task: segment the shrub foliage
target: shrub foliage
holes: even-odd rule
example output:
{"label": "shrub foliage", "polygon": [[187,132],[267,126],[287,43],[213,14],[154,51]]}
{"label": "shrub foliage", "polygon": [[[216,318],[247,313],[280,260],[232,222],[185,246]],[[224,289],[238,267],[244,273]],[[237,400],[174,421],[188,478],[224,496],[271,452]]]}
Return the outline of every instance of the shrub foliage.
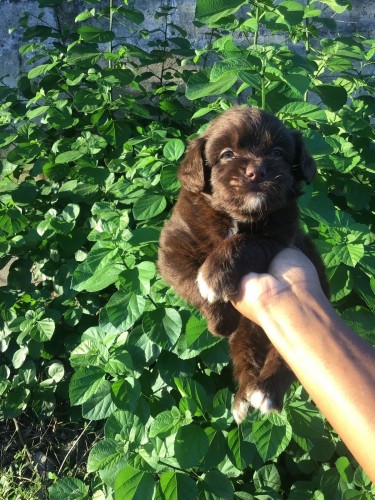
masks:
{"label": "shrub foliage", "polygon": [[[1,119],[0,243],[1,267],[10,264],[7,286],[0,288],[1,318],[0,419],[34,418],[46,419],[59,409],[66,421],[80,419],[103,430],[103,438],[97,441],[88,455],[86,477],[62,477],[49,482],[49,498],[186,499],[373,498],[375,489],[298,383],[291,386],[283,412],[264,416],[254,413],[238,428],[231,414],[233,386],[226,342],[210,335],[201,316],[180,300],[159,277],[155,266],[159,233],[179,190],[175,173],[188,139],[219,112],[238,102],[269,109],[290,127],[300,129],[321,173],[300,199],[303,224],[312,234],[328,268],[334,306],[347,323],[371,342],[374,323],[375,260],[373,243],[375,155],[371,117],[375,108],[373,67],[374,41],[358,35],[338,37],[336,19],[351,6],[348,0],[292,1],[197,0],[195,23],[206,42],[188,40],[184,28],[172,23],[173,8],[162,3],[156,10],[157,28],[148,31],[136,2],[86,0],[87,8],[65,26],[58,15],[64,0],[38,0],[41,14],[21,17],[19,25],[24,40],[19,52],[29,71],[20,74],[15,87],[0,85]],[[45,12],[54,8],[56,25],[49,25]],[[142,48],[128,40],[143,40]]]}

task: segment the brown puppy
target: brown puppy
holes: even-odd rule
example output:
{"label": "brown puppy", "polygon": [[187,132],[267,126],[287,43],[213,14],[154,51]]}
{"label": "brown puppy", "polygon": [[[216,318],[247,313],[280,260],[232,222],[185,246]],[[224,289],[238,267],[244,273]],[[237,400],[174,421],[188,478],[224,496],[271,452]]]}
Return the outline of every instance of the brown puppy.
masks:
{"label": "brown puppy", "polygon": [[310,183],[316,172],[315,163],[306,151],[299,133],[290,131],[275,117],[259,109],[234,107],[215,119],[201,136],[191,142],[178,173],[182,188],[170,219],[165,225],[160,238],[158,267],[164,279],[171,284],[179,295],[202,312],[207,319],[209,331],[229,338],[235,378],[239,384],[233,407],[234,418],[239,423],[245,418],[250,406],[264,412],[281,408],[284,394],[294,376],[269,341],[261,328],[239,314],[230,303],[230,299],[238,290],[241,277],[250,272],[266,272],[273,257],[282,249],[292,244],[300,248],[314,263],[319,273],[323,288],[328,291],[323,265],[309,238],[299,230],[297,199],[302,179]]}

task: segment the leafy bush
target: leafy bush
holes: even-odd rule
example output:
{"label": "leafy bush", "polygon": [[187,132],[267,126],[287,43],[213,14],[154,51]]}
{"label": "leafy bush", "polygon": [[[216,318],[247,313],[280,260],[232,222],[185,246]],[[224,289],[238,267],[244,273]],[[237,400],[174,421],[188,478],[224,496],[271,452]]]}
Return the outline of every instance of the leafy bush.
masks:
{"label": "leafy bush", "polygon": [[[300,129],[320,169],[320,177],[306,189],[300,203],[304,226],[311,232],[326,263],[332,287],[332,300],[339,313],[357,332],[372,341],[375,280],[373,217],[374,149],[371,116],[374,109],[372,63],[375,43],[360,36],[322,38],[322,28],[336,32],[334,17],[351,7],[347,1],[306,2],[266,0],[258,4],[239,0],[197,0],[196,23],[209,40],[203,48],[193,49],[184,29],[171,22],[172,7],[161,5],[155,15],[161,27],[149,32],[143,25],[144,15],[130,2],[87,0],[89,7],[70,25],[50,26],[43,18],[44,7],[59,8],[63,0],[39,0],[41,16],[20,18],[24,42],[19,52],[31,69],[19,77],[16,88],[0,86],[1,118],[0,144],[4,150],[0,188],[0,235],[1,267],[10,264],[7,286],[1,288],[1,419],[45,419],[57,412],[67,421],[84,419],[105,435],[93,446],[87,459],[87,478],[63,477],[49,487],[50,498],[153,498],[181,499],[206,498],[372,498],[375,490],[332,429],[297,383],[292,386],[281,414],[251,414],[241,427],[235,426],[231,413],[233,386],[226,342],[210,335],[201,316],[180,300],[159,277],[155,266],[159,233],[178,193],[176,171],[188,138],[217,113],[237,102],[263,107],[278,115],[288,126]],[[148,51],[115,36],[120,25],[130,35],[145,39]],[[258,43],[260,34],[289,43]]]}

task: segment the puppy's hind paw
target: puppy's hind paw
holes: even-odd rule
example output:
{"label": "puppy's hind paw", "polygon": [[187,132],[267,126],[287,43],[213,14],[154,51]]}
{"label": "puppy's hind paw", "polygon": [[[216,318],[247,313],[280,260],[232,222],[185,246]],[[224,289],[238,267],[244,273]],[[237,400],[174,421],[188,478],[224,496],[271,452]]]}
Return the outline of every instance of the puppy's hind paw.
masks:
{"label": "puppy's hind paw", "polygon": [[196,281],[199,289],[200,295],[210,303],[212,303],[217,302],[220,298],[215,292],[212,288],[210,288],[208,284],[204,278],[201,272],[199,270],[198,274],[197,279]]}
{"label": "puppy's hind paw", "polygon": [[270,397],[260,389],[256,389],[255,391],[249,392],[243,397],[236,396],[233,406],[232,413],[233,411],[233,416],[237,424],[240,424],[245,419],[248,412],[250,408],[257,409],[264,414],[268,413],[274,409],[275,409],[275,405]]}

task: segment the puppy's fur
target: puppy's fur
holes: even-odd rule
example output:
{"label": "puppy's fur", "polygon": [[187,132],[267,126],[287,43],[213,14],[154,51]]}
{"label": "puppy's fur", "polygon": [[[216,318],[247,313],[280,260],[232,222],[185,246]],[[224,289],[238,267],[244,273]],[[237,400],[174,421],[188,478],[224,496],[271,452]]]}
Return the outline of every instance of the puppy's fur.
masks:
{"label": "puppy's fur", "polygon": [[230,299],[238,290],[241,277],[250,272],[265,273],[273,257],[282,249],[292,244],[301,249],[314,263],[318,271],[323,288],[328,291],[323,265],[310,239],[299,230],[297,199],[300,193],[301,181],[311,182],[316,172],[315,163],[304,147],[300,134],[289,130],[274,116],[255,108],[234,107],[214,119],[202,135],[190,143],[178,174],[182,188],[170,219],[164,226],[160,240],[158,267],[164,279],[171,284],[179,295],[202,312],[207,319],[208,329],[214,334],[229,337],[234,373],[238,386],[233,409],[234,417],[238,423],[244,419],[251,406],[264,412],[281,408],[284,394],[294,376],[270,342],[261,328],[239,314],[230,303]]}

